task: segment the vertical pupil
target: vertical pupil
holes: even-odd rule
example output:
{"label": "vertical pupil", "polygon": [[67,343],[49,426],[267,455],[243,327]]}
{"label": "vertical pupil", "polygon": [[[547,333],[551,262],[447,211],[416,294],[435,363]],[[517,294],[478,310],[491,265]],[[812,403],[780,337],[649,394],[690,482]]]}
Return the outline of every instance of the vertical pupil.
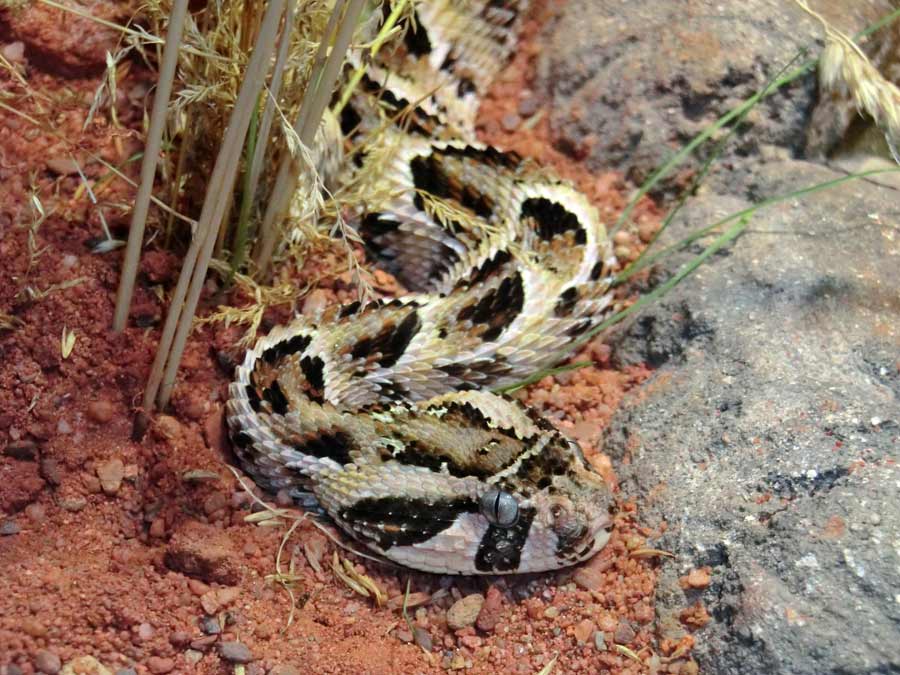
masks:
{"label": "vertical pupil", "polygon": [[500,519],[500,502],[502,494],[502,491],[497,491],[496,498],[495,496],[493,510],[495,519],[499,525]]}

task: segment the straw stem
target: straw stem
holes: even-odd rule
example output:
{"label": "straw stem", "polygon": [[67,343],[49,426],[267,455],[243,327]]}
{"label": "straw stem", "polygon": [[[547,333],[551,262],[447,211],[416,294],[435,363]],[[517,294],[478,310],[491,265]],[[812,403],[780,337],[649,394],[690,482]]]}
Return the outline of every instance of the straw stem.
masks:
{"label": "straw stem", "polygon": [[144,408],[150,409],[155,398],[159,408],[165,408],[175,383],[175,376],[188,337],[211,257],[218,227],[230,203],[227,196],[231,194],[237,174],[240,157],[253,109],[257,101],[274,46],[279,23],[284,10],[285,0],[270,0],[222,142],[222,149],[217,158],[211,175],[197,228],[179,277],[144,397]]}
{"label": "straw stem", "polygon": [[188,0],[175,0],[170,17],[157,88],[153,104],[145,149],[142,161],[140,184],[135,202],[116,301],[113,323],[113,331],[120,332],[125,328],[138,268],[145,226],[150,204],[169,100],[171,95],[178,58]]}

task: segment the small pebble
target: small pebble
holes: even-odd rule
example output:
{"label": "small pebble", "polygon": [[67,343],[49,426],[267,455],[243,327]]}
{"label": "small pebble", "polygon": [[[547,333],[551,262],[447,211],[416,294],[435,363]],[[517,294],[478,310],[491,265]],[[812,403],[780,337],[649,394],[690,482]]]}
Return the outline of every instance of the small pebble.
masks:
{"label": "small pebble", "polygon": [[433,644],[432,638],[429,632],[423,628],[416,626],[413,631],[413,637],[416,645],[429,652],[432,650]]}
{"label": "small pebble", "polygon": [[594,644],[595,648],[599,651],[606,651],[607,649],[604,632],[600,631],[595,631],[594,636]]}
{"label": "small pebble", "polygon": [[54,486],[59,486],[62,481],[62,472],[57,460],[50,458],[42,458],[40,464],[40,474],[47,482]]}
{"label": "small pebble", "polygon": [[123,461],[119,458],[113,458],[100,464],[96,470],[103,492],[108,496],[115,496],[118,492],[121,486],[125,469]]}
{"label": "small pebble", "polygon": [[574,635],[578,644],[586,644],[595,630],[596,626],[594,622],[588,619],[584,619],[575,626],[574,631]]}
{"label": "small pebble", "polygon": [[46,509],[42,504],[36,503],[31,503],[24,510],[26,515],[32,522],[37,523],[43,522],[46,518]]}
{"label": "small pebble", "polygon": [[511,132],[518,129],[522,121],[520,115],[513,113],[508,113],[503,116],[501,123],[504,130]]}
{"label": "small pebble", "polygon": [[103,424],[107,423],[114,417],[115,409],[113,403],[105,399],[98,399],[88,403],[86,411],[88,418],[95,422]]}
{"label": "small pebble", "polygon": [[201,596],[210,591],[210,587],[198,579],[190,578],[187,583],[189,591],[196,596]]}
{"label": "small pebble", "polygon": [[156,656],[151,656],[146,661],[147,668],[155,675],[163,675],[172,671],[175,667],[174,659]]}
{"label": "small pebble", "polygon": [[221,625],[216,617],[206,616],[200,620],[200,628],[203,633],[207,635],[216,635],[221,633],[222,631]]}
{"label": "small pebble", "polygon": [[0,523],[0,536],[10,536],[18,534],[21,530],[21,528],[14,520],[8,520]]}
{"label": "small pebble", "polygon": [[545,609],[543,613],[543,617],[550,619],[555,619],[559,614],[559,609],[555,606],[550,606]]}
{"label": "small pebble", "polygon": [[60,671],[62,664],[60,657],[54,653],[46,649],[40,649],[35,654],[34,665],[37,670],[48,675],[54,675]]}
{"label": "small pebble", "polygon": [[4,45],[0,51],[5,58],[12,63],[20,62],[24,60],[25,48],[24,42],[20,41],[17,41]]}
{"label": "small pebble", "polygon": [[211,516],[217,512],[226,508],[228,504],[228,497],[222,492],[217,491],[210,494],[204,501],[203,508],[204,512],[207,516]]}
{"label": "small pebble", "polygon": [[616,629],[614,636],[614,641],[619,644],[626,645],[631,643],[635,639],[636,633],[628,621],[620,621]]}
{"label": "small pebble", "polygon": [[155,518],[151,523],[149,531],[150,536],[156,538],[161,538],[165,536],[166,530],[165,525],[165,521],[161,518]]}
{"label": "small pebble", "polygon": [[638,232],[639,237],[644,244],[649,243],[655,235],[658,229],[656,224],[651,222],[646,222],[639,225]]}
{"label": "small pebble", "polygon": [[87,655],[82,655],[71,659],[62,668],[61,675],[89,675],[109,675],[110,671],[106,666],[94,657]]}
{"label": "small pebble", "polygon": [[484,603],[477,617],[476,624],[477,628],[482,631],[488,633],[493,631],[500,620],[502,616],[502,595],[498,588],[492,585],[488,589]]}
{"label": "small pebble", "polygon": [[84,509],[87,504],[86,498],[79,496],[74,497],[59,499],[59,506],[63,509],[70,512],[78,512]]}
{"label": "small pebble", "polygon": [[57,432],[62,435],[66,435],[72,433],[72,428],[70,424],[64,419],[60,419],[57,424]]}
{"label": "small pebble", "polygon": [[578,586],[586,590],[595,590],[600,588],[604,581],[606,571],[612,567],[614,563],[613,558],[605,558],[597,555],[575,572],[573,579]]}
{"label": "small pebble", "polygon": [[138,627],[137,636],[143,641],[149,641],[154,636],[155,632],[154,628],[151,624],[144,622],[146,623],[141,623]]}
{"label": "small pebble", "polygon": [[48,630],[46,626],[38,620],[31,617],[26,617],[21,622],[21,629],[28,635],[33,638],[43,638],[48,634]]}
{"label": "small pebble", "polygon": [[217,647],[220,657],[233,663],[245,664],[250,662],[254,659],[252,653],[248,647],[242,643],[237,641],[226,641],[218,643]]}
{"label": "small pebble", "polygon": [[115,671],[115,675],[137,675],[137,671],[132,668],[122,668]]}
{"label": "small pebble", "polygon": [[268,671],[268,675],[301,675],[301,671],[296,667],[292,665],[286,664],[277,665],[272,668]]}
{"label": "small pebble", "polygon": [[206,651],[215,643],[218,638],[219,637],[215,635],[194,639],[190,643],[191,649],[198,651]]}
{"label": "small pebble", "polygon": [[203,657],[203,653],[199,651],[193,649],[189,649],[184,652],[184,656],[186,660],[190,663],[195,664],[199,662]]}
{"label": "small pebble", "polygon": [[518,111],[519,115],[525,118],[530,117],[536,113],[539,107],[539,102],[537,98],[532,95],[521,100],[518,106]]}
{"label": "small pebble", "polygon": [[451,630],[457,630],[474,624],[484,603],[485,599],[481,594],[472,594],[462,598],[454,603],[447,612],[447,623]]}
{"label": "small pebble", "polygon": [[692,588],[697,589],[705,588],[709,586],[711,579],[711,569],[708,567],[692,569],[687,575],[679,579],[679,585],[684,589]]}
{"label": "small pebble", "polygon": [[191,640],[190,634],[185,631],[174,631],[169,636],[168,641],[175,647],[183,647],[189,644]]}

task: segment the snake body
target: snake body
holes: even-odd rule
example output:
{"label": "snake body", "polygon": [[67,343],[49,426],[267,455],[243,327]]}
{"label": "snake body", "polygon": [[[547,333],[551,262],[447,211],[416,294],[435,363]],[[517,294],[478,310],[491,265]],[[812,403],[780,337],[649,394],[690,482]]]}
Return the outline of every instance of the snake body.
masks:
{"label": "snake body", "polygon": [[398,75],[389,99],[397,107],[414,100],[416,83],[442,73],[451,93],[418,97],[416,127],[384,129],[365,162],[379,162],[371,199],[358,210],[358,231],[380,262],[412,292],[401,298],[330,308],[314,321],[303,316],[273,330],[248,351],[231,385],[227,413],[234,448],[245,470],[267,490],[287,490],[301,502],[310,496],[346,533],[388,559],[411,568],[447,574],[493,574],[542,571],[565,567],[592,556],[609,538],[611,494],[603,479],[589,467],[577,444],[515,400],[491,391],[517,382],[559,361],[574,341],[601,321],[611,308],[610,279],[615,260],[604,228],[588,199],[568,185],[532,168],[515,156],[474,141],[473,104],[512,47],[521,4],[482,1],[464,3],[423,2],[402,60],[373,66]]}

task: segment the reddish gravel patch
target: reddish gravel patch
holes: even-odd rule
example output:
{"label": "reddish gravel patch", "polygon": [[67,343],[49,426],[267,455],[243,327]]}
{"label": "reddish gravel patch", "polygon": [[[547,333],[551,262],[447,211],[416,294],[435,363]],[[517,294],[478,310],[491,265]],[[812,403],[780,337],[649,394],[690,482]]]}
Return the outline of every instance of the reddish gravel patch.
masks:
{"label": "reddish gravel patch", "polygon": [[[536,673],[556,658],[556,673],[697,672],[689,657],[690,637],[677,644],[656,639],[653,603],[657,559],[632,555],[651,534],[639,525],[633,505],[623,504],[609,545],[593,561],[573,571],[525,578],[443,578],[380,566],[341,550],[310,521],[301,521],[283,548],[280,579],[271,577],[286,528],[257,526],[244,520],[258,506],[227,468],[230,459],[222,412],[238,330],[215,324],[198,329],[190,339],[170,411],[155,417],[144,435],[135,434],[135,416],[178,265],[178,256],[151,243],[144,257],[129,326],[121,336],[109,331],[122,250],[96,254],[91,248],[101,238],[100,209],[116,237],[125,238],[132,190],[92,157],[120,164],[138,148],[147,73],[134,66],[119,79],[118,128],[101,109],[86,130],[82,129],[97,80],[96,50],[111,38],[94,24],[78,22],[81,48],[74,50],[60,14],[44,9],[21,16],[0,15],[0,48],[24,42],[20,71],[37,98],[26,96],[5,71],[0,71],[0,86],[19,93],[17,110],[35,117],[52,101],[56,132],[0,109],[0,302],[0,570],[0,674],[51,672],[78,658],[84,671],[100,662],[112,671],[225,673],[246,662],[246,673],[438,673],[446,671]],[[543,105],[528,90],[537,30],[545,18],[540,7],[527,27],[524,49],[489,98],[481,117],[485,138],[551,164],[586,190],[608,220],[626,200],[617,175],[591,176],[548,147],[546,122],[521,125]],[[648,376],[646,369],[613,370],[607,348],[595,342],[576,358],[593,360],[595,367],[544,380],[520,395],[580,440],[592,462],[614,483],[613,469],[599,448],[602,430],[625,394]],[[318,287],[297,302],[306,312],[354,296],[343,247],[334,245],[309,258],[316,261],[293,275],[297,281],[318,280]],[[370,577],[388,599],[383,607],[355,593],[331,571],[334,554],[351,558],[354,572]],[[75,158],[101,202],[92,206],[71,166]],[[649,201],[638,208],[638,220],[652,229],[658,215]],[[222,300],[211,284],[202,312],[209,315]],[[389,293],[397,289],[390,276],[375,272],[376,288]],[[702,625],[702,608],[686,608],[685,624]],[[263,328],[290,315],[286,306],[266,315]],[[76,336],[71,355],[62,356],[62,332]],[[636,253],[640,233],[616,241]],[[70,55],[51,68],[46,61],[59,51]],[[475,593],[477,608],[453,607]],[[400,612],[408,587],[408,621]],[[138,167],[131,163],[122,169],[134,179]],[[448,615],[463,623],[451,630]],[[96,11],[112,17],[109,4]],[[41,220],[34,197],[47,216]]]}

